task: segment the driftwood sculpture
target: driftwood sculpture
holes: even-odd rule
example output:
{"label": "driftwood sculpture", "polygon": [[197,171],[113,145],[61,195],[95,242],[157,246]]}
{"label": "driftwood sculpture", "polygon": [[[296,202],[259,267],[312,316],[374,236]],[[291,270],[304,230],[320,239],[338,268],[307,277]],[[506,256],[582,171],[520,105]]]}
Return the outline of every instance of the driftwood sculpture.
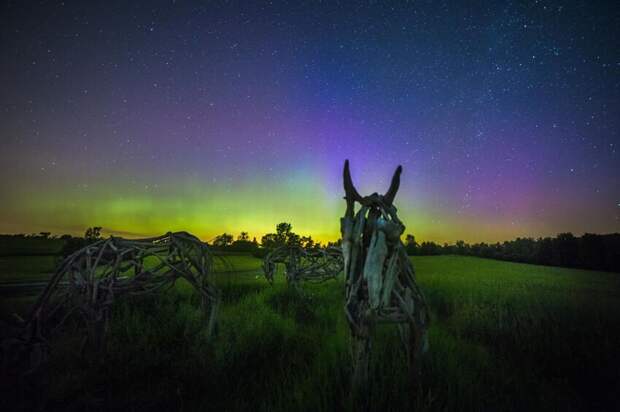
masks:
{"label": "driftwood sculpture", "polygon": [[[24,323],[24,332],[20,339],[14,339],[12,343],[30,356],[33,370],[44,360],[49,348],[48,339],[52,332],[75,314],[87,330],[83,345],[83,352],[88,343],[89,349],[99,352],[104,348],[104,340],[113,305],[120,296],[151,294],[173,285],[177,279],[184,278],[201,294],[203,307],[206,315],[208,334],[212,332],[216,321],[219,293],[209,280],[213,265],[212,256],[204,243],[189,233],[177,232],[149,239],[129,240],[116,237],[100,240],[81,249],[64,259],[37,300]],[[5,341],[5,355],[7,350]]]}
{"label": "driftwood sculpture", "polygon": [[[419,373],[419,356],[426,348],[426,331],[429,319],[427,307],[422,293],[416,284],[413,266],[407,255],[400,237],[404,231],[405,227],[398,217],[393,202],[400,183],[401,165],[396,169],[390,186],[385,195],[374,194],[364,197],[360,196],[353,184],[347,159],[343,172],[346,206],[346,212],[341,221],[342,248],[344,259],[344,265],[346,296],[345,311],[352,334],[352,350],[354,366],[354,387],[364,387],[368,378],[372,331],[377,323],[396,323],[399,327],[401,336],[413,373]],[[355,202],[362,206],[354,215]]]}
{"label": "driftwood sculpture", "polygon": [[343,270],[343,259],[341,250],[335,247],[321,248],[316,247],[310,248],[305,248],[296,245],[294,246],[280,246],[269,253],[265,258],[263,262],[263,269],[266,279],[272,284],[278,263],[283,264],[285,268],[285,276],[288,284],[298,287],[301,281],[314,282],[318,283],[333,279]]}

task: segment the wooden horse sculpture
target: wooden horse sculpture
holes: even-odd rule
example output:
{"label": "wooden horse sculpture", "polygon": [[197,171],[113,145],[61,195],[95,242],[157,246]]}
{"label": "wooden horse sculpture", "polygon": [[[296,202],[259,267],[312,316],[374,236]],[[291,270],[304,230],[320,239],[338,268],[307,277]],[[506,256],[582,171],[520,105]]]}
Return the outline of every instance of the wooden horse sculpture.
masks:
{"label": "wooden horse sculpture", "polygon": [[[346,294],[345,310],[352,335],[352,350],[354,366],[353,377],[353,386],[359,388],[367,385],[372,331],[377,323],[394,323],[398,325],[412,371],[419,375],[419,357],[426,349],[427,343],[426,332],[429,320],[428,311],[423,294],[415,282],[414,270],[400,237],[404,231],[405,227],[398,217],[393,202],[400,183],[401,165],[396,170],[388,190],[383,196],[376,193],[363,197],[358,193],[352,182],[347,159],[343,172],[346,206],[346,212],[341,221],[342,248],[343,252]],[[355,201],[362,206],[355,214]]]}

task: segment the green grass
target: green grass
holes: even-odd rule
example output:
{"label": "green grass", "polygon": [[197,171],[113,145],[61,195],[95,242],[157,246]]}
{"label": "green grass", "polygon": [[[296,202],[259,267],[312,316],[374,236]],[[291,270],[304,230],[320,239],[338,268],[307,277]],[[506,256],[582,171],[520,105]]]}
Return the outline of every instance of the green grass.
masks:
{"label": "green grass", "polygon": [[262,260],[250,255],[215,255],[214,260],[215,272],[237,272],[261,270]]}
{"label": "green grass", "polygon": [[44,280],[48,278],[50,273],[54,271],[56,263],[59,259],[57,256],[0,256],[0,282],[22,282]]}
{"label": "green grass", "polygon": [[[197,297],[188,285],[180,282],[176,289],[157,297],[127,300],[116,307],[108,341],[109,352],[105,364],[89,365],[75,356],[81,334],[69,331],[58,338],[45,380],[47,410],[121,409],[126,410],[231,410],[286,411],[351,410],[349,394],[350,365],[347,326],[343,313],[343,286],[341,281],[305,286],[303,298],[288,288],[279,275],[273,287],[254,273],[226,272],[213,276],[224,294],[217,337],[207,341]],[[618,406],[615,395],[620,389],[620,283],[618,274],[537,266],[466,257],[438,256],[413,258],[418,279],[433,311],[429,353],[424,357],[421,389],[417,392],[403,364],[404,357],[395,328],[383,327],[378,330],[373,345],[371,410],[612,410]],[[257,262],[237,256],[229,257],[238,271]],[[24,408],[32,407],[30,398],[20,400]]]}

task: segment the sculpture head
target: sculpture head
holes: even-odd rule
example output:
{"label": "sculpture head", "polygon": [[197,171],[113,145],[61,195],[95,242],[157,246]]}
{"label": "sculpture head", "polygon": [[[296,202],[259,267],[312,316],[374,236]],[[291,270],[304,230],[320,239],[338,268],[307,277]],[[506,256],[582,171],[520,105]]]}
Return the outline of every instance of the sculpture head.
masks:
{"label": "sculpture head", "polygon": [[365,227],[365,230],[369,236],[375,222],[380,227],[377,227],[385,233],[389,240],[395,241],[400,239],[400,235],[404,232],[405,228],[397,215],[397,210],[393,203],[400,185],[400,176],[402,172],[402,166],[398,166],[394,173],[388,190],[382,195],[375,192],[368,196],[361,196],[355,187],[351,177],[348,160],[345,161],[343,173],[343,178],[345,193],[346,206],[345,217],[353,218],[355,201],[360,203],[362,207],[368,210],[368,219],[370,224]]}
{"label": "sculpture head", "polygon": [[343,173],[343,178],[345,193],[345,197],[347,204],[346,216],[353,216],[354,202],[358,202],[362,205],[370,208],[375,207],[382,207],[389,208],[393,206],[393,202],[400,185],[400,177],[402,170],[402,166],[399,165],[396,169],[392,178],[390,186],[385,194],[381,195],[376,192],[368,196],[363,197],[359,194],[352,181],[349,166],[349,161],[345,159],[345,163]]}

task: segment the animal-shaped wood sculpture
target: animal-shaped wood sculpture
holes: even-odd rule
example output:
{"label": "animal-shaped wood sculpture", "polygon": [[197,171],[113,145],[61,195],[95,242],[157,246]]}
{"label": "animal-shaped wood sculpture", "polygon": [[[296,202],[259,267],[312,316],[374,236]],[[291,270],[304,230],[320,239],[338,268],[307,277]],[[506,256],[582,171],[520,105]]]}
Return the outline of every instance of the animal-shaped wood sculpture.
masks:
{"label": "animal-shaped wood sculpture", "polygon": [[299,283],[303,281],[319,283],[335,278],[342,272],[343,266],[342,252],[339,248],[331,247],[324,248],[316,247],[306,248],[296,245],[289,246],[285,245],[277,248],[270,252],[265,258],[263,262],[263,269],[266,279],[272,284],[277,267],[277,264],[283,264],[285,269],[285,275],[288,284],[293,286],[299,289]]}
{"label": "animal-shaped wood sculpture", "polygon": [[[23,332],[20,337],[4,342],[4,354],[20,352],[30,358],[30,370],[34,370],[45,360],[49,347],[50,334],[73,315],[85,326],[86,332],[82,350],[90,349],[100,358],[103,353],[107,328],[113,306],[121,296],[155,294],[164,288],[173,286],[177,279],[183,278],[200,293],[206,322],[207,334],[211,335],[216,322],[220,293],[210,279],[213,269],[213,259],[207,245],[191,234],[184,232],[169,233],[154,238],[131,240],[115,237],[100,240],[73,253],[62,262],[35,303],[28,317],[23,323]],[[11,360],[3,359],[4,363]]]}
{"label": "animal-shaped wood sculpture", "polygon": [[[346,212],[341,221],[342,251],[343,249],[346,296],[345,310],[352,335],[352,350],[354,366],[353,383],[355,387],[365,386],[368,379],[372,332],[377,323],[396,323],[399,327],[401,336],[413,373],[419,375],[419,357],[426,349],[427,343],[426,332],[429,320],[428,309],[423,295],[416,283],[413,266],[400,239],[405,227],[398,217],[393,202],[400,185],[401,165],[396,169],[388,190],[383,196],[375,193],[365,197],[361,196],[353,185],[347,159],[345,163],[343,175],[346,205]],[[355,214],[355,201],[362,206]]]}

